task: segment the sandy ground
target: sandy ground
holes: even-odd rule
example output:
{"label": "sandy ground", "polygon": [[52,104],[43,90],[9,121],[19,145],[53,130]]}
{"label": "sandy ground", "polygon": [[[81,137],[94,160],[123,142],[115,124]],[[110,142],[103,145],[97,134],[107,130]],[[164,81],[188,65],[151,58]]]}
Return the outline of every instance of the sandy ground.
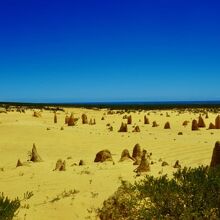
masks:
{"label": "sandy ground", "polygon": [[[170,175],[176,170],[172,167],[177,159],[182,166],[190,166],[209,165],[215,142],[220,139],[220,130],[208,130],[204,128],[197,131],[191,131],[191,123],[185,127],[181,126],[184,120],[198,119],[199,114],[187,113],[178,115],[177,111],[154,111],[131,113],[133,122],[129,127],[129,132],[119,134],[118,130],[122,121],[126,121],[121,114],[106,115],[107,110],[74,109],[64,109],[69,113],[73,112],[75,117],[81,117],[82,113],[86,113],[89,118],[96,118],[96,125],[83,125],[80,119],[75,127],[64,126],[65,112],[57,112],[58,124],[53,124],[54,113],[49,111],[43,111],[41,118],[32,117],[33,111],[29,110],[25,113],[12,112],[0,114],[0,191],[11,198],[18,197],[23,200],[16,219],[36,220],[81,219],[97,219],[93,210],[101,206],[104,200],[108,198],[118,187],[121,179],[133,182],[139,178],[133,171],[136,167],[130,162],[119,163],[120,156],[123,149],[127,148],[132,153],[133,146],[138,143],[145,149],[153,154],[152,160],[158,162],[151,166],[150,174],[156,175],[168,173]],[[19,157],[22,162],[28,161],[33,142],[44,162],[32,163],[16,168],[16,164]],[[114,162],[94,163],[96,153],[104,149],[109,149],[113,156]],[[56,161],[61,158],[66,161],[66,172],[53,171]],[[144,125],[143,118],[149,112],[148,118],[151,124],[155,119],[160,126],[155,128],[151,125]],[[203,117],[207,126],[215,120],[216,114],[209,112],[209,119]],[[138,124],[142,132],[136,133],[131,132],[134,124]],[[30,199],[23,199],[26,191],[34,193]],[[163,128],[166,121],[170,121],[171,129],[167,130]],[[168,162],[169,166],[165,167],[161,166],[160,158]],[[76,166],[82,158],[86,162],[85,166]],[[106,126],[109,122],[114,129],[111,133]],[[105,113],[105,120],[100,120]],[[171,116],[166,118],[166,112]],[[176,134],[183,132],[182,136]],[[64,130],[59,129],[63,126]]]}

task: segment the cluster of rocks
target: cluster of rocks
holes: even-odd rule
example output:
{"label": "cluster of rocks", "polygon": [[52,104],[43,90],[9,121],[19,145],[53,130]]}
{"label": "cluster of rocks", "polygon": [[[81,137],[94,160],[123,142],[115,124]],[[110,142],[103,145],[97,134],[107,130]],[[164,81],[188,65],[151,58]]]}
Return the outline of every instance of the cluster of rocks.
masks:
{"label": "cluster of rocks", "polygon": [[[142,151],[140,145],[138,144],[136,144],[133,149],[132,157],[130,154],[128,150],[129,149],[124,149],[121,154],[121,158],[120,158],[119,162],[129,161],[133,161],[133,164],[138,166],[134,171],[138,173],[146,172],[150,171],[150,165],[149,161],[147,157],[147,151],[145,150]],[[111,152],[109,150],[105,149],[97,153],[95,158],[94,162],[102,162],[102,163],[106,161],[113,161]]]}
{"label": "cluster of rocks", "polygon": [[67,124],[69,126],[75,126],[78,120],[78,118],[74,118],[74,116],[72,112],[70,116],[66,115],[65,120],[65,124]]}
{"label": "cluster of rocks", "polygon": [[91,118],[89,122],[89,125],[95,125],[96,123],[96,121],[94,117],[93,119]]}
{"label": "cluster of rocks", "polygon": [[132,132],[140,132],[140,130],[139,126],[134,126],[134,128]]}
{"label": "cluster of rocks", "polygon": [[220,115],[218,115],[215,120],[215,124],[211,122],[209,125],[209,129],[220,129]]}
{"label": "cluster of rocks", "polygon": [[[133,162],[133,165],[137,165],[137,168],[133,171],[139,174],[151,171],[150,170],[150,164],[154,164],[153,163],[153,161],[150,163],[150,156],[153,154],[147,154],[147,152],[144,148],[142,151],[140,144],[136,144],[133,149],[132,156],[130,154],[128,149],[124,149],[121,154],[121,156],[119,162],[129,161]],[[214,168],[218,166],[220,166],[220,141],[217,141],[214,147],[210,165],[210,168]],[[111,152],[107,149],[100,151],[96,154],[94,161],[96,163],[109,161],[113,162],[113,160]],[[43,162],[42,158],[41,157],[38,153],[35,144],[33,144],[32,150],[30,154],[30,158],[27,162]],[[55,165],[54,171],[65,171],[66,169],[66,161],[61,159],[58,159]],[[181,167],[179,160],[177,160],[174,165],[173,168],[175,168],[180,169]],[[16,167],[20,167],[24,165],[26,163],[22,163],[20,159],[18,159]],[[162,167],[170,165],[165,161],[163,161],[161,165]],[[85,162],[81,159],[78,165],[81,166],[85,165]],[[162,161],[162,158],[161,160],[158,161]]]}
{"label": "cluster of rocks", "polygon": [[[37,162],[41,162],[43,161],[41,157],[40,156],[37,151],[36,146],[37,145],[33,144],[32,150],[30,154],[30,159],[27,161],[35,162],[33,163]],[[22,163],[20,159],[18,159],[16,167],[22,166],[26,163]]]}
{"label": "cluster of rocks", "polygon": [[[198,121],[194,119],[192,122],[192,128],[191,126],[192,131],[200,130],[198,129],[200,128],[205,128],[206,126],[206,125],[204,121],[204,120],[201,115],[200,115],[198,119]],[[218,115],[215,120],[215,123],[210,122],[208,129],[220,129],[220,115]],[[206,114],[206,118],[208,117]]]}
{"label": "cluster of rocks", "polygon": [[[128,149],[124,149],[121,154],[120,162],[128,161],[132,161],[134,165],[138,166],[134,171],[138,173],[146,172],[150,172],[150,157],[145,149],[142,150],[139,144],[136,144],[133,149],[132,155],[131,156]],[[217,141],[213,150],[212,159],[211,158],[210,168],[215,167],[220,165],[220,142]],[[102,163],[108,161],[113,161],[111,152],[107,149],[97,152],[94,162],[100,162]],[[193,131],[199,130],[199,128],[205,128],[206,126],[205,122],[201,114],[200,114],[197,121],[196,119],[192,120],[192,124],[191,129]],[[35,144],[33,144],[32,150],[30,154],[30,158],[29,162],[41,162],[43,161],[37,151]],[[132,125],[132,117],[130,114],[129,116],[125,115],[122,119],[127,119],[127,123],[123,122],[122,121],[121,126],[118,132],[128,132],[128,125]],[[66,171],[66,161],[61,159],[56,162],[54,171]],[[73,112],[70,116],[66,115],[65,119],[65,123],[69,126],[74,126],[78,120],[78,118],[74,118]],[[92,125],[96,124],[95,118],[88,120],[87,114],[82,114],[81,118],[82,120],[82,124],[87,124]],[[215,120],[215,123],[209,123],[209,129],[220,129],[220,115],[218,115]],[[140,127],[134,124],[132,132],[140,132]],[[41,112],[33,111],[33,117],[41,117]],[[179,160],[177,160],[173,167],[180,169],[181,167]],[[16,167],[22,166],[26,163],[24,163],[19,159],[18,159]],[[170,129],[171,127],[169,122],[165,122],[164,129]],[[144,119],[144,124],[150,124],[149,120],[145,114]],[[57,114],[58,113],[54,112],[54,123],[57,124]],[[156,127],[159,126],[156,121],[153,120],[152,127]],[[79,166],[85,165],[84,161],[80,159]],[[184,121],[182,125],[187,126],[190,121]],[[163,161],[161,166],[168,166],[167,162]],[[108,128],[112,131],[113,127],[109,124]],[[183,133],[179,131],[178,135],[182,135]],[[208,112],[206,115],[206,120],[208,117]],[[166,117],[170,117],[167,113]],[[104,120],[104,115],[101,119]],[[111,112],[107,114],[112,114],[112,112]]]}

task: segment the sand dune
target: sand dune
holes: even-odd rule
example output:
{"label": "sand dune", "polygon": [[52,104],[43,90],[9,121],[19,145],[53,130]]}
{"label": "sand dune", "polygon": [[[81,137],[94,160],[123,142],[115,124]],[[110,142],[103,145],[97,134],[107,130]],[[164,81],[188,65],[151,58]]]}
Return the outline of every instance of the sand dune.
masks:
{"label": "sand dune", "polygon": [[[118,132],[122,122],[127,123],[127,117],[122,118],[126,114],[113,114],[106,109],[99,110],[95,109],[69,108],[62,112],[56,112],[56,119],[53,111],[42,111],[40,117],[33,117],[33,110],[28,110],[24,113],[14,112],[0,113],[0,190],[11,198],[17,197],[22,198],[27,191],[33,192],[33,196],[29,199],[23,201],[16,219],[36,220],[61,219],[97,219],[94,210],[102,205],[103,201],[115,191],[119,185],[121,179],[128,180],[132,182],[137,178],[134,170],[138,166],[134,166],[132,160],[126,160],[119,162],[122,152],[125,148],[131,153],[135,144],[139,143],[141,148],[152,154],[151,159],[154,163],[150,165],[150,174],[157,175],[168,173],[170,175],[175,170],[173,166],[178,159],[182,166],[188,166],[209,165],[214,145],[219,138],[220,130],[216,129],[210,130],[206,128],[200,128],[196,131],[192,131],[191,124],[193,119],[199,120],[199,113],[185,112],[180,114],[176,110],[131,112],[126,115],[132,118],[127,125],[128,132]],[[95,156],[100,150],[108,149],[112,155],[113,161],[101,163],[94,163]],[[37,150],[43,161],[36,163],[29,161],[33,143],[35,143]],[[79,119],[73,127],[64,123],[67,112],[69,116],[73,113],[74,118]],[[66,171],[54,171],[56,163],[59,159],[66,161]],[[216,113],[209,112],[208,117],[202,116],[205,124],[215,123]],[[132,132],[135,126],[139,126],[141,132]],[[164,125],[169,121],[170,129],[164,129]],[[23,165],[16,168],[18,158]],[[153,120],[157,122],[158,127],[152,127]],[[190,121],[186,127],[182,125],[184,121]],[[167,162],[168,166],[161,166],[163,160]],[[80,159],[84,161],[85,165],[79,166]],[[95,124],[88,123],[89,119],[95,120]],[[108,130],[111,125],[114,131]],[[177,135],[180,131],[184,135]],[[83,119],[84,123],[82,123],[82,114],[84,114]],[[147,125],[146,116],[149,121]]]}

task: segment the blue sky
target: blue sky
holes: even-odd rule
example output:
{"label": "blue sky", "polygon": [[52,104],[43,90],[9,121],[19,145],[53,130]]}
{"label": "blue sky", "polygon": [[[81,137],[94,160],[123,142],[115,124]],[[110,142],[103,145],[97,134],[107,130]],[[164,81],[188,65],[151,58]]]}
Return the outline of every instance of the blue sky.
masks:
{"label": "blue sky", "polygon": [[122,1],[118,0],[107,1],[99,0],[62,1],[52,0],[8,0],[0,2],[0,101],[60,102],[111,101],[144,101],[195,100],[220,100],[219,84],[220,76],[220,2],[209,0],[160,0],[138,0],[132,1],[126,0]]}

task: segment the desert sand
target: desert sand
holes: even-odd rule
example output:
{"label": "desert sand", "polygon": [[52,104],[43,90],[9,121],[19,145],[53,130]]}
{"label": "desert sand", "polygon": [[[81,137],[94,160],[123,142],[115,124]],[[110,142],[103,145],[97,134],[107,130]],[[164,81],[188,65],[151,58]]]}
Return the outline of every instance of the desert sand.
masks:
{"label": "desert sand", "polygon": [[[198,120],[200,114],[187,111],[179,114],[177,110],[153,110],[120,114],[108,114],[108,109],[65,108],[65,112],[57,111],[57,123],[54,123],[54,111],[41,111],[41,117],[33,117],[33,110],[28,110],[24,113],[14,112],[0,113],[0,190],[11,199],[18,197],[22,200],[22,205],[15,219],[26,220],[91,219],[98,219],[94,210],[102,206],[103,201],[109,197],[117,188],[122,180],[133,182],[139,179],[134,170],[138,166],[134,166],[132,160],[119,162],[123,150],[128,149],[131,155],[134,145],[139,143],[142,149],[152,153],[151,159],[154,163],[148,174],[156,176],[163,174],[171,175],[176,169],[172,167],[178,159],[181,165],[193,167],[210,164],[213,148],[216,141],[220,139],[220,130],[216,129],[211,130],[207,129],[210,122],[214,123],[217,113],[209,112],[209,117],[202,116],[207,127],[192,132],[191,125],[193,119]],[[96,153],[107,148],[112,154],[113,161],[101,163],[94,163]],[[36,163],[28,162],[34,142],[42,161]],[[118,132],[122,122],[127,123],[127,119],[123,119],[123,115],[132,115],[132,123],[127,126],[128,132]],[[65,121],[66,113],[73,114],[75,118],[79,118],[75,126],[66,126]],[[54,171],[58,159],[65,160],[65,171]],[[91,118],[95,119],[96,125],[83,124],[81,118],[82,114],[86,114],[89,122]],[[144,115],[149,119],[150,124],[144,124]],[[15,167],[19,158],[23,166]],[[140,132],[133,132],[135,125],[139,127]],[[184,121],[190,121],[186,127],[182,125]],[[169,166],[160,166],[165,160]],[[152,128],[153,120],[159,125]],[[79,166],[80,159],[85,165]],[[27,191],[31,196],[23,196]],[[164,124],[169,121],[170,128]],[[112,125],[113,131],[109,129]],[[177,134],[182,131],[182,135]]]}

